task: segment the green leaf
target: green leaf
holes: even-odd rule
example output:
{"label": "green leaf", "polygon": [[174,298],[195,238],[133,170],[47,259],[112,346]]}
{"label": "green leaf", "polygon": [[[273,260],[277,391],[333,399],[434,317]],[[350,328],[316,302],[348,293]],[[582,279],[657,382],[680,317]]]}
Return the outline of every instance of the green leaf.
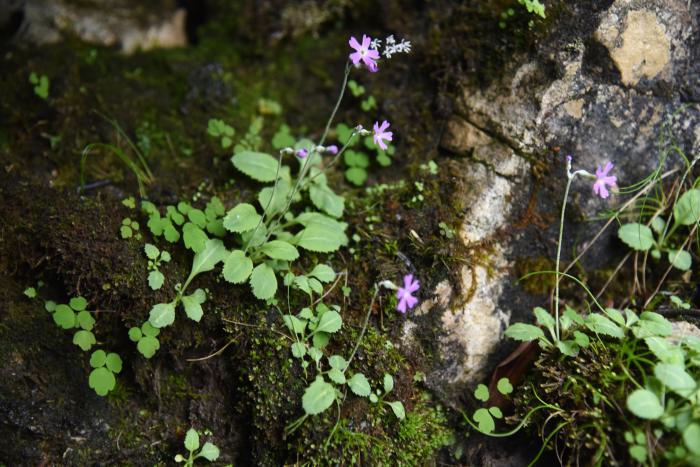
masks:
{"label": "green leaf", "polygon": [[145,336],[155,337],[159,335],[160,331],[160,329],[154,327],[147,321],[142,324],[141,329],[142,334]]}
{"label": "green leaf", "polygon": [[30,287],[26,289],[23,292],[25,296],[26,296],[29,298],[36,298],[37,294],[36,290],[34,287]]}
{"label": "green leaf", "polygon": [[190,277],[193,277],[202,272],[206,272],[212,270],[217,264],[225,259],[228,254],[228,252],[220,239],[210,239],[206,242],[204,250],[196,254],[194,258]]}
{"label": "green leaf", "polygon": [[585,348],[589,346],[590,342],[589,337],[585,334],[579,331],[574,331],[574,341],[581,347]]}
{"label": "green leaf", "polygon": [[537,323],[550,329],[554,328],[555,321],[551,314],[542,307],[534,307],[533,311],[535,315]]}
{"label": "green leaf", "polygon": [[316,364],[318,364],[323,356],[323,354],[321,350],[317,348],[313,347],[309,347],[308,352],[309,356],[313,359]]}
{"label": "green leaf", "polygon": [[619,310],[612,308],[609,307],[605,309],[605,311],[606,315],[611,319],[618,324],[625,327],[626,321],[622,314]]}
{"label": "green leaf", "polygon": [[588,315],[585,321],[585,326],[592,331],[598,334],[602,334],[622,339],[624,336],[623,330],[608,318],[598,313],[593,313]]}
{"label": "green leaf", "polygon": [[652,353],[663,363],[680,364],[684,364],[684,356],[683,352],[679,346],[672,344],[667,340],[663,338],[655,336],[644,338],[645,343]]}
{"label": "green leaf", "polygon": [[246,232],[255,229],[262,219],[260,215],[256,211],[255,207],[247,203],[241,203],[236,206],[227,213],[223,220],[223,224],[226,229],[232,232],[239,233]]}
{"label": "green leaf", "polygon": [[522,323],[515,323],[507,328],[504,333],[509,338],[519,341],[531,341],[537,339],[544,338],[544,332],[538,327],[533,325]]}
{"label": "green leaf", "polygon": [[313,346],[319,349],[325,348],[328,344],[330,340],[330,334],[325,332],[317,332],[313,334]]}
{"label": "green leaf", "polygon": [[689,252],[682,250],[668,250],[668,259],[672,266],[680,270],[685,271],[689,270],[692,264],[692,258]]}
{"label": "green leaf", "polygon": [[106,361],[107,355],[103,350],[98,350],[93,352],[89,361],[90,365],[94,368],[98,368],[104,366]]}
{"label": "green leaf", "polygon": [[643,464],[646,463],[647,457],[647,450],[646,446],[640,445],[634,445],[629,447],[629,453],[632,458],[638,462]]}
{"label": "green leaf", "polygon": [[696,455],[700,455],[700,424],[693,422],[688,425],[683,431],[683,439],[686,446],[692,453]]}
{"label": "green leaf", "polygon": [[[281,212],[286,205],[288,198],[291,194],[292,190],[290,183],[280,178],[276,188],[272,187],[266,187],[259,191],[257,199],[262,209],[269,214]],[[294,199],[299,198],[298,192]],[[269,200],[275,192],[272,201]]]}
{"label": "green leaf", "polygon": [[336,126],[336,135],[339,142],[344,145],[348,143],[353,132],[353,129],[349,127],[345,123],[341,123]]}
{"label": "green leaf", "polygon": [[175,316],[175,308],[173,303],[161,303],[153,306],[149,315],[149,321],[152,326],[156,328],[160,328],[168,326],[174,322]]}
{"label": "green leaf", "polygon": [[294,137],[290,134],[288,125],[282,125],[279,130],[273,136],[271,142],[272,146],[276,149],[281,149],[286,147],[290,147],[294,145],[295,141]]}
{"label": "green leaf", "polygon": [[499,407],[495,406],[488,408],[489,413],[495,418],[497,419],[501,419],[503,416],[503,414]]}
{"label": "green leaf", "polygon": [[277,279],[273,270],[267,263],[261,263],[253,270],[250,278],[250,282],[254,296],[261,300],[266,300],[271,298],[275,295],[277,288]]}
{"label": "green leaf", "polygon": [[385,393],[391,392],[393,390],[394,386],[394,380],[391,374],[385,373],[383,379],[383,385]]}
{"label": "green leaf", "polygon": [[185,310],[187,316],[194,321],[199,322],[203,314],[203,310],[201,305],[197,297],[193,295],[183,296],[181,300]]}
{"label": "green leaf", "polygon": [[636,338],[642,338],[656,336],[665,337],[671,335],[672,331],[672,324],[662,316],[654,312],[644,312],[640,314],[640,319],[632,329]]}
{"label": "green leaf", "polygon": [[220,454],[219,448],[210,442],[206,442],[203,446],[201,450],[198,455],[199,456],[203,457],[209,461],[213,461],[217,460]]}
{"label": "green leaf", "polygon": [[360,373],[356,373],[349,379],[347,383],[350,388],[352,392],[359,396],[366,397],[370,395],[371,389],[370,385],[367,379],[364,374]]}
{"label": "green leaf", "polygon": [[80,330],[75,333],[73,339],[73,343],[78,346],[84,351],[87,351],[97,342],[93,333],[87,330]]}
{"label": "green leaf", "polygon": [[121,238],[126,239],[130,238],[133,236],[133,232],[131,228],[128,226],[124,225],[120,227],[120,234]]}
{"label": "green leaf", "polygon": [[295,287],[310,295],[311,295],[311,290],[309,285],[308,278],[305,276],[296,276],[293,281]]}
{"label": "green leaf", "polygon": [[170,222],[168,221],[165,225],[163,230],[164,236],[167,241],[171,243],[176,243],[180,238],[180,234]]}
{"label": "green leaf", "polygon": [[153,290],[159,290],[162,286],[164,282],[165,277],[159,270],[154,270],[149,273],[148,278],[149,287]]}
{"label": "green leaf", "polygon": [[365,153],[358,151],[350,150],[346,150],[343,154],[345,164],[349,167],[357,167],[365,169],[369,166],[369,157]]}
{"label": "green leaf", "polygon": [[313,292],[314,292],[320,296],[323,292],[323,286],[320,281],[319,281],[315,278],[309,278],[308,281],[309,286]]}
{"label": "green leaf", "polygon": [[336,277],[335,273],[331,267],[325,264],[317,264],[314,268],[309,275],[315,277],[320,281],[325,283],[329,283],[333,281]]}
{"label": "green leaf", "polygon": [[133,327],[129,329],[128,334],[130,340],[134,342],[138,342],[142,337],[142,333],[140,329],[137,327]]}
{"label": "green leaf", "polygon": [[196,225],[188,221],[183,227],[183,240],[186,247],[197,253],[201,252],[205,247],[206,242],[208,238],[207,234],[200,228]]}
{"label": "green leaf", "polygon": [[47,312],[54,312],[56,309],[57,305],[54,301],[50,300],[46,300],[44,305]]}
{"label": "green leaf", "polygon": [[394,402],[389,402],[387,403],[391,408],[395,416],[400,420],[406,419],[405,418],[405,410],[403,405],[401,401],[392,401]]}
{"label": "green leaf", "polygon": [[344,197],[338,195],[325,185],[314,184],[310,187],[309,192],[310,198],[313,204],[319,209],[334,217],[338,218],[342,216],[344,211]]}
{"label": "green leaf", "polygon": [[654,244],[654,240],[652,232],[650,228],[642,224],[636,223],[629,223],[620,227],[618,231],[618,235],[621,240],[633,249],[640,251],[645,251],[650,249]]}
{"label": "green leaf", "polygon": [[495,428],[495,423],[491,415],[488,410],[484,408],[479,408],[481,409],[476,410],[473,417],[475,422],[477,422],[479,429],[482,433],[489,434],[493,432]]}
{"label": "green leaf", "polygon": [[191,428],[187,431],[184,443],[185,448],[189,451],[192,452],[196,451],[200,445],[199,434],[195,429]]}
{"label": "green leaf", "polygon": [[70,329],[75,327],[76,321],[76,316],[73,310],[67,305],[62,304],[57,306],[55,311],[53,315],[54,322],[59,326],[64,329]]}
{"label": "green leaf", "polygon": [[309,251],[327,253],[338,250],[343,245],[342,238],[338,235],[338,231],[328,226],[321,224],[311,224],[299,233],[296,238],[297,245]]}
{"label": "green leaf", "polygon": [[487,386],[483,384],[479,384],[475,390],[474,393],[475,398],[480,401],[484,402],[488,400],[490,396],[489,391]]}
{"label": "green leaf", "polygon": [[686,398],[690,396],[694,391],[696,387],[696,383],[693,377],[686,372],[682,364],[659,363],[654,366],[654,376],[666,386],[673,391]]}
{"label": "green leaf", "polygon": [[76,318],[78,326],[85,330],[90,331],[92,330],[96,321],[88,311],[84,310],[78,313]]}
{"label": "green leaf", "polygon": [[338,370],[342,372],[344,372],[347,368],[348,363],[345,358],[339,355],[334,355],[330,357],[329,358],[329,365],[333,368]]}
{"label": "green leaf", "polygon": [[201,210],[197,209],[192,209],[187,212],[188,219],[195,225],[201,228],[205,228],[207,221],[205,214]]}
{"label": "green leaf", "polygon": [[347,381],[343,372],[335,368],[331,368],[328,373],[328,376],[330,380],[337,384],[346,384]]}
{"label": "green leaf", "polygon": [[342,325],[342,319],[340,315],[337,311],[333,310],[329,310],[322,315],[316,328],[314,332],[318,332],[335,333],[340,329]]}
{"label": "green leaf", "polygon": [[644,389],[637,389],[628,396],[626,404],[628,409],[636,416],[645,419],[658,419],[663,415],[664,409],[656,395],[651,391]]}
{"label": "green leaf", "polygon": [[231,160],[234,166],[243,173],[256,180],[262,182],[269,182],[274,181],[277,173],[278,165],[278,161],[271,155],[264,153],[249,151],[241,151],[234,155]]}
{"label": "green leaf", "polygon": [[259,249],[270,258],[290,261],[295,261],[299,256],[298,250],[292,245],[286,242],[278,240],[274,240],[265,244]]}
{"label": "green leaf", "polygon": [[101,368],[97,368],[92,371],[89,376],[89,386],[94,389],[97,394],[101,396],[104,396],[115,387],[116,381],[113,373],[106,368],[102,367]]}
{"label": "green leaf", "polygon": [[73,310],[77,311],[81,311],[86,309],[87,303],[86,299],[82,297],[75,297],[70,299],[69,304],[69,305]]}
{"label": "green leaf", "polygon": [[675,204],[673,209],[675,221],[676,222],[683,225],[691,225],[700,220],[700,190],[696,189],[690,189],[681,196]]}
{"label": "green leaf", "polygon": [[242,250],[233,250],[224,261],[223,270],[223,276],[226,281],[236,284],[242,283],[247,280],[253,270],[253,263],[251,259],[247,257]]}
{"label": "green leaf", "polygon": [[567,356],[574,357],[578,354],[579,350],[578,344],[573,340],[556,340],[556,346],[562,354]]}
{"label": "green leaf", "polygon": [[292,355],[296,358],[302,358],[305,356],[306,352],[306,347],[304,343],[302,342],[295,342],[291,345],[291,349]]}
{"label": "green leaf", "polygon": [[154,245],[148,243],[144,245],[144,250],[146,255],[149,259],[156,260],[158,256],[160,253],[159,249]]}
{"label": "green leaf", "polygon": [[105,364],[107,369],[116,374],[120,373],[122,369],[123,362],[119,355],[115,353],[109,353],[106,357]]}
{"label": "green leaf", "polygon": [[306,414],[311,415],[319,414],[329,408],[336,399],[336,392],[334,387],[329,383],[324,380],[322,376],[317,376],[314,382],[306,389],[302,398],[302,405]]}
{"label": "green leaf", "polygon": [[345,176],[348,181],[356,186],[362,186],[366,181],[368,177],[367,171],[365,169],[358,167],[352,167],[345,171]]}
{"label": "green leaf", "polygon": [[144,336],[137,342],[137,349],[145,358],[150,359],[156,352],[160,346],[159,341],[156,337],[148,336]]}
{"label": "green leaf", "polygon": [[497,389],[501,394],[506,395],[507,395],[513,392],[513,387],[508,378],[504,377],[500,379],[499,379],[497,383]]}
{"label": "green leaf", "polygon": [[283,315],[283,320],[288,329],[292,332],[298,334],[303,334],[306,328],[307,321],[301,320],[295,316],[287,314],[288,315]]}
{"label": "green leaf", "polygon": [[579,325],[583,325],[584,324],[584,320],[582,316],[572,308],[566,304],[565,309],[563,315],[570,319],[575,323]]}

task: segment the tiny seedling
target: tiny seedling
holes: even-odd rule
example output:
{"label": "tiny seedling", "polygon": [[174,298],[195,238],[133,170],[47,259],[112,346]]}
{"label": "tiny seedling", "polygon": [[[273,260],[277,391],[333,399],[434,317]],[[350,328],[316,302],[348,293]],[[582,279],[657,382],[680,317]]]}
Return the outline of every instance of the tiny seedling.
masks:
{"label": "tiny seedling", "polygon": [[139,232],[141,226],[135,221],[128,217],[122,220],[122,224],[120,228],[120,234],[123,239],[134,238],[138,239],[142,238]]}
{"label": "tiny seedling", "polygon": [[48,76],[44,75],[40,76],[33,72],[29,75],[29,82],[34,85],[34,91],[36,95],[42,99],[47,100],[49,95],[49,80]]}
{"label": "tiny seedling", "polygon": [[148,258],[148,268],[150,271],[148,277],[148,283],[152,290],[159,290],[163,285],[165,277],[159,270],[159,268],[162,262],[169,262],[171,258],[170,254],[166,251],[161,251],[154,245],[148,243],[144,245],[145,254]]}
{"label": "tiny seedling", "polygon": [[94,389],[97,394],[104,397],[109,392],[114,389],[116,383],[115,374],[121,373],[122,367],[122,361],[118,354],[114,353],[107,354],[102,350],[97,350],[91,355],[90,364],[93,369],[89,377],[89,386]]}
{"label": "tiny seedling", "polygon": [[184,467],[193,467],[196,459],[202,458],[212,462],[218,459],[220,452],[218,447],[211,442],[207,442],[200,448],[200,434],[194,428],[190,428],[187,432],[185,437],[184,444],[189,453],[186,457],[180,454],[177,454],[174,459],[178,464],[184,462]]}
{"label": "tiny seedling", "polygon": [[225,149],[229,148],[233,143],[233,138],[235,131],[232,127],[227,124],[222,120],[218,119],[209,119],[207,131],[209,135],[216,138],[220,138],[221,147]]}
{"label": "tiny seedling", "polygon": [[160,343],[157,337],[160,332],[160,329],[154,327],[148,322],[143,323],[141,327],[132,327],[128,333],[130,340],[137,343],[137,349],[145,358],[150,359],[156,353],[160,346]]}

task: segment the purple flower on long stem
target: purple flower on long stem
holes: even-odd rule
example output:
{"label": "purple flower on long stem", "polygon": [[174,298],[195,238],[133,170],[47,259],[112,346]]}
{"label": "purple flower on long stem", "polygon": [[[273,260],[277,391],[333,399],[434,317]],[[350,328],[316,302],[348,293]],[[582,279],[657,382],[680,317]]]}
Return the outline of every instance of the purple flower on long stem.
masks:
{"label": "purple flower on long stem", "polygon": [[418,280],[413,280],[413,274],[404,275],[404,286],[399,288],[398,287],[397,296],[399,302],[396,309],[400,312],[405,314],[407,309],[411,309],[418,303],[418,299],[411,294],[419,290],[420,284]]}
{"label": "purple flower on long stem", "polygon": [[328,154],[335,155],[338,153],[338,147],[335,145],[330,145],[325,148],[325,150]]}
{"label": "purple flower on long stem", "polygon": [[384,120],[380,126],[378,122],[375,122],[373,127],[374,133],[373,139],[375,144],[383,150],[387,150],[388,146],[386,145],[385,141],[392,141],[393,133],[389,131],[386,131],[390,125],[388,121]]}
{"label": "purple flower on long stem", "polygon": [[350,58],[354,65],[358,66],[361,62],[372,72],[376,72],[378,68],[376,60],[380,58],[378,51],[370,48],[371,40],[368,36],[363,35],[361,45],[354,36],[350,38],[349,45],[356,51],[350,54]]}
{"label": "purple flower on long stem", "polygon": [[609,194],[607,186],[613,187],[616,185],[617,177],[608,175],[610,171],[614,166],[611,162],[606,162],[604,168],[598,167],[595,174],[596,179],[593,186],[593,191],[597,194],[603,199],[608,198]]}
{"label": "purple flower on long stem", "polygon": [[307,157],[308,153],[308,151],[307,150],[302,148],[303,149],[298,149],[295,153],[298,158],[303,159]]}

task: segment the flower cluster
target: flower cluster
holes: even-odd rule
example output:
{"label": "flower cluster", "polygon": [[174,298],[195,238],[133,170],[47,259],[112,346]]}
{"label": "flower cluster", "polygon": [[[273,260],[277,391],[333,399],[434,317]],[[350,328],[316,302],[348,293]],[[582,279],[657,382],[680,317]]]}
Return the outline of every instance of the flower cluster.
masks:
{"label": "flower cluster", "polygon": [[[351,53],[349,57],[353,64],[358,67],[362,65],[366,67],[372,72],[377,72],[378,68],[377,61],[380,57],[380,49],[382,46],[382,40],[378,39],[373,39],[363,34],[361,44],[354,36],[349,39],[349,45],[355,52]],[[393,35],[386,37],[384,49],[381,53],[385,58],[390,59],[394,54],[401,53],[409,53],[411,50],[411,42],[403,39],[397,43]]]}
{"label": "flower cluster", "polygon": [[[394,54],[401,53],[409,53],[411,50],[411,42],[403,39],[397,43],[393,35],[389,35],[385,40],[385,46],[382,54],[385,58],[390,59]],[[378,51],[381,47],[382,41],[379,39],[373,39],[370,44],[370,48]]]}

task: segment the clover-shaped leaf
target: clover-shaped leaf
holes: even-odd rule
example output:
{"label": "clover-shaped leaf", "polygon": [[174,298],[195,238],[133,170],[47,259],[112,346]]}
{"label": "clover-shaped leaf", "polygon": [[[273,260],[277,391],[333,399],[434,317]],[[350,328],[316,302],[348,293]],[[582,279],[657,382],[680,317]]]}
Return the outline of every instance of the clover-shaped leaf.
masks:
{"label": "clover-shaped leaf", "polygon": [[483,402],[487,401],[489,398],[489,394],[488,387],[483,384],[479,384],[475,390],[474,393],[475,398]]}
{"label": "clover-shaped leaf", "polygon": [[116,380],[112,372],[105,368],[101,367],[93,370],[89,376],[89,386],[94,389],[97,394],[101,396],[104,396],[115,387]]}
{"label": "clover-shaped leaf", "polygon": [[479,430],[483,433],[488,434],[492,433],[495,428],[495,423],[491,415],[488,410],[484,408],[480,408],[474,413],[473,418],[477,422]]}
{"label": "clover-shaped leaf", "polygon": [[507,395],[513,392],[513,387],[508,378],[503,378],[499,379],[497,383],[497,389],[501,394],[506,395]]}

